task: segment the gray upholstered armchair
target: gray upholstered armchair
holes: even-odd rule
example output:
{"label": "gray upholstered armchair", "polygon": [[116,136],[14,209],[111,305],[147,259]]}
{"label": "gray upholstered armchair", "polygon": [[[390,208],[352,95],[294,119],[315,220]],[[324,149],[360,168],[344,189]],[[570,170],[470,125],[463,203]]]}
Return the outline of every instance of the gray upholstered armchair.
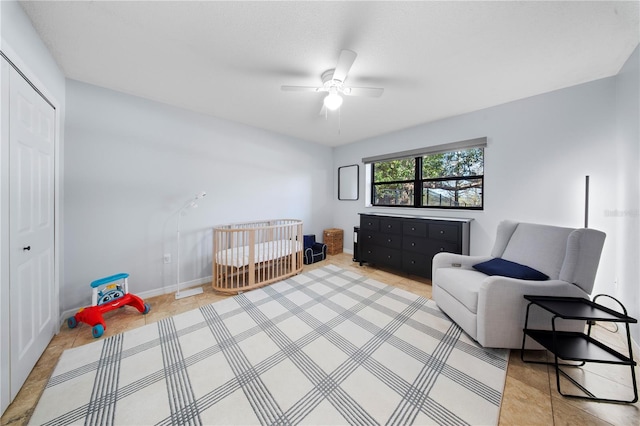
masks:
{"label": "gray upholstered armchair", "polygon": [[[509,348],[521,348],[527,303],[522,295],[538,295],[580,297],[588,298],[592,291],[599,261],[605,238],[605,233],[591,229],[575,229],[509,221],[504,221],[499,224],[495,243],[490,256],[467,256],[448,253],[438,253],[433,260],[433,298],[440,308],[460,326],[463,330],[484,347]],[[496,262],[509,261],[526,266],[549,277],[545,280],[537,280],[513,278],[497,275],[487,275],[477,270],[472,266],[500,257]],[[529,328],[550,329],[550,315],[544,311],[532,308],[529,318]],[[557,322],[559,330],[583,331],[584,323],[574,322]],[[527,347],[540,348],[531,339],[527,339]]]}

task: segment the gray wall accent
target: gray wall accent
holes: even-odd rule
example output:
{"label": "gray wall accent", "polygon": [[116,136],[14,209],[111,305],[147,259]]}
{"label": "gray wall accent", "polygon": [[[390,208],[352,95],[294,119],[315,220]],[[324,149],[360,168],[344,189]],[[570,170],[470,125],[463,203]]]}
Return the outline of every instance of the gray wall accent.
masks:
{"label": "gray wall accent", "polygon": [[[207,196],[181,220],[181,283],[199,283],[211,274],[212,226],[221,224],[263,219],[294,218],[304,220],[304,233],[322,234],[322,230],[332,226],[331,203],[333,183],[332,148],[211,117],[68,79],[66,93],[68,98],[65,185],[65,250],[67,259],[62,299],[63,310],[81,306],[90,301],[90,281],[119,272],[129,272],[131,292],[150,295],[174,290],[176,275],[176,211],[199,192],[206,191]],[[172,254],[171,264],[162,263],[164,253]]]}
{"label": "gray wall accent", "polygon": [[[602,293],[620,296],[627,308],[638,316],[638,188],[638,53],[637,49],[619,77],[608,78],[425,124],[340,147],[334,148],[334,168],[348,164],[361,164],[361,158],[485,136],[489,139],[485,153],[485,207],[483,211],[380,208],[366,207],[365,202],[366,181],[365,166],[361,167],[361,199],[353,202],[335,201],[334,226],[345,229],[345,248],[352,248],[352,229],[359,224],[359,212],[389,212],[471,218],[471,255],[481,255],[490,253],[498,223],[504,219],[572,227],[584,227],[584,175],[590,175],[590,227],[606,232],[607,236],[593,294]],[[611,211],[631,212],[623,217],[612,217]],[[638,327],[634,326],[635,341],[640,342]]]}

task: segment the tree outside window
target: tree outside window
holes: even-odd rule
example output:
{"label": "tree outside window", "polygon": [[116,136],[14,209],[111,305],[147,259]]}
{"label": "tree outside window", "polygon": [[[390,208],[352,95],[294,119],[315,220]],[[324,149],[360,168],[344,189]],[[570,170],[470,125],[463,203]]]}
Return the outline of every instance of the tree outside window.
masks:
{"label": "tree outside window", "polygon": [[378,206],[394,206],[469,209],[483,209],[484,155],[484,148],[471,148],[410,158],[395,159],[372,163],[372,204]]}

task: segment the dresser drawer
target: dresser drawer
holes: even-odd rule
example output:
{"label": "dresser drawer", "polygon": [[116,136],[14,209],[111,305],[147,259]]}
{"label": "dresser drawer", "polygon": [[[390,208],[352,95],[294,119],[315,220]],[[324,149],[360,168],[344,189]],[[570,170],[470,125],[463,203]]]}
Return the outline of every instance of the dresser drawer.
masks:
{"label": "dresser drawer", "polygon": [[360,231],[361,235],[360,239],[360,243],[368,247],[370,244],[393,248],[398,248],[398,249],[402,247],[402,237],[399,235],[388,234],[384,234],[377,232],[367,230],[365,231]]}
{"label": "dresser drawer", "polygon": [[429,224],[429,238],[441,240],[452,241],[457,241],[459,237],[458,236],[458,228],[456,225],[438,224]]}
{"label": "dresser drawer", "polygon": [[403,250],[406,250],[416,252],[421,252],[428,249],[433,245],[433,241],[423,238],[412,236],[403,235],[403,242],[402,246]]}
{"label": "dresser drawer", "polygon": [[421,222],[405,221],[403,224],[403,234],[406,235],[420,237],[427,237],[427,227],[428,229],[427,223]]}
{"label": "dresser drawer", "polygon": [[431,265],[432,259],[425,254],[419,253],[409,253],[405,252],[403,255],[403,259],[402,266],[403,270],[410,274],[411,274],[429,277],[431,273],[432,267]]}
{"label": "dresser drawer", "polygon": [[402,234],[402,221],[397,219],[389,219],[385,218],[380,220],[380,231],[386,233]]}
{"label": "dresser drawer", "polygon": [[364,216],[361,216],[360,226],[361,230],[369,230],[378,231],[379,229],[380,219],[375,217],[368,216],[362,215]]}
{"label": "dresser drawer", "polygon": [[402,251],[399,249],[395,249],[387,247],[377,246],[367,246],[364,250],[363,256],[366,258],[367,262],[382,264],[397,268],[402,268]]}
{"label": "dresser drawer", "polygon": [[428,244],[425,250],[426,254],[432,257],[439,252],[460,253],[460,249],[458,244],[454,242],[440,241],[432,240],[428,240]]}

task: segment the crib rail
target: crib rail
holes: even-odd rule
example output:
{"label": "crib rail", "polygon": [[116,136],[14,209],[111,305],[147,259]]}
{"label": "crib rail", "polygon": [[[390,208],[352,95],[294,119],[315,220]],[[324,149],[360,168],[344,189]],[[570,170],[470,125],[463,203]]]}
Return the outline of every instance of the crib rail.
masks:
{"label": "crib rail", "polygon": [[294,219],[275,219],[231,224],[214,227],[213,238],[213,278],[212,283],[214,290],[225,293],[237,293],[266,285],[302,272],[303,262],[303,246],[302,221]]}

